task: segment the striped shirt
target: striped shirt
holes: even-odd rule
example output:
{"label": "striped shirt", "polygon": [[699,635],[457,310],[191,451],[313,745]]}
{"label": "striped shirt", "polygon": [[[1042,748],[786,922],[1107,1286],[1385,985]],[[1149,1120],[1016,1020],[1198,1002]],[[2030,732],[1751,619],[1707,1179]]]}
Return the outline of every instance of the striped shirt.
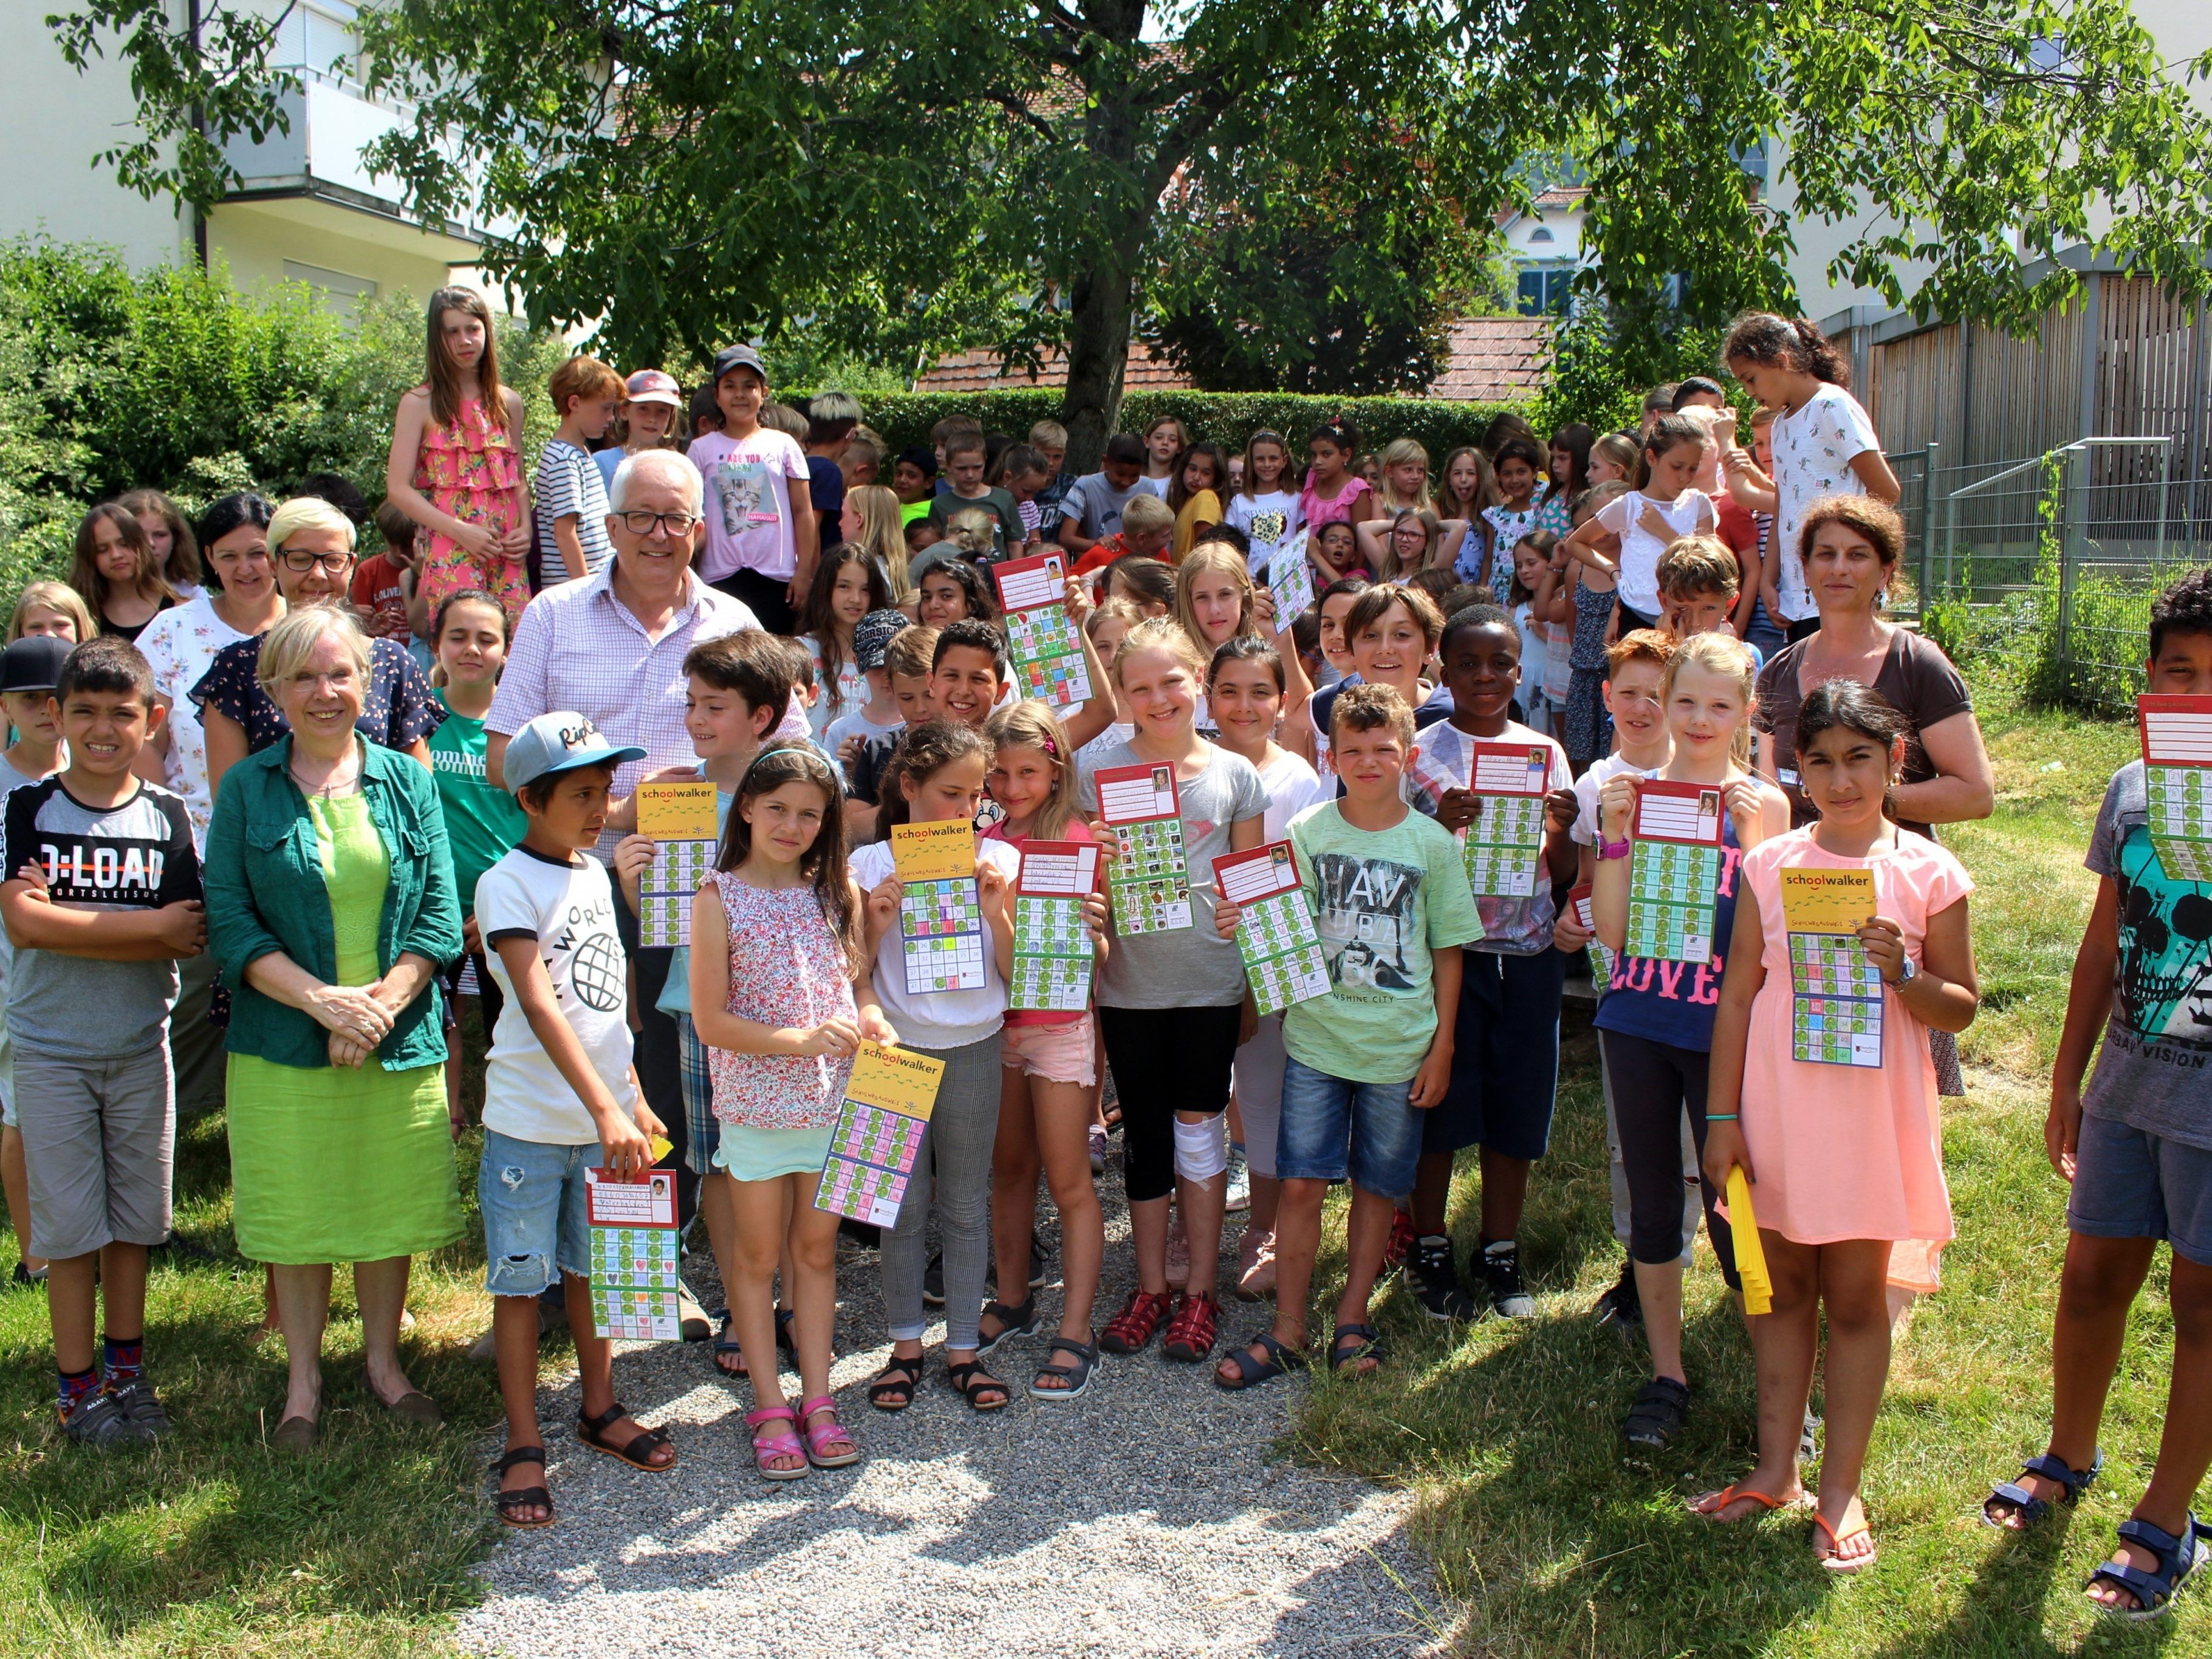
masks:
{"label": "striped shirt", "polygon": [[[543,582],[548,586],[600,570],[613,554],[605,523],[610,507],[604,480],[588,453],[556,437],[543,446],[534,481],[537,532]],[[570,570],[554,533],[558,520],[573,516],[587,569]]]}

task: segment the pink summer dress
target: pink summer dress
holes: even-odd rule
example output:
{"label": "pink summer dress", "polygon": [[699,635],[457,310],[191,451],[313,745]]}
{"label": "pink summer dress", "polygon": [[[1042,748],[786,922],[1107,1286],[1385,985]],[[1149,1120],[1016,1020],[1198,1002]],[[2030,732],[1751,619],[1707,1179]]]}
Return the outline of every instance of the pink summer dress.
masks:
{"label": "pink summer dress", "polygon": [[[730,965],[727,1013],[783,1029],[811,1026],[835,1017],[856,1018],[850,966],[811,884],[769,890],[754,887],[730,871],[714,877],[727,923]],[[724,1125],[716,1161],[738,1181],[759,1181],[823,1167],[853,1062],[825,1056],[742,1054],[711,1047],[707,1048],[715,1116]]]}
{"label": "pink summer dress", "polygon": [[1909,957],[1920,963],[1929,918],[1970,894],[1973,883],[1954,856],[1923,836],[1899,830],[1895,848],[1865,860],[1840,857],[1820,849],[1809,826],[1764,842],[1743,857],[1741,879],[1759,908],[1765,978],[1752,1007],[1741,1104],[1741,1129],[1756,1180],[1751,1190],[1759,1226],[1804,1245],[1853,1240],[1893,1240],[1889,1282],[1923,1292],[1938,1287],[1941,1250],[1955,1234],[1942,1158],[1939,1101],[1926,1027],[1886,988],[1883,995],[1881,1064],[1878,1068],[1796,1060],[1792,1051],[1793,991],[1779,873],[1785,868],[1872,870],[1878,915],[1900,924]]}
{"label": "pink summer dress", "polygon": [[[489,419],[481,398],[464,401],[453,420],[442,425],[426,422],[414,479],[415,487],[441,513],[501,534],[521,528],[521,460],[512,434]],[[453,592],[479,587],[500,599],[513,627],[530,598],[524,558],[495,553],[479,558],[436,531],[429,531],[419,589],[432,611]]]}

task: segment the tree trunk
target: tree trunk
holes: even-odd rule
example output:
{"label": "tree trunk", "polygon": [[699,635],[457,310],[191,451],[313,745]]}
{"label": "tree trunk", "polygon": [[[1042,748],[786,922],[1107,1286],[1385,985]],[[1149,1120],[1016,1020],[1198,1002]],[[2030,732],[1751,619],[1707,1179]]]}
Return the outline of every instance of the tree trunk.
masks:
{"label": "tree trunk", "polygon": [[1099,261],[1073,283],[1070,340],[1062,422],[1069,434],[1068,462],[1074,471],[1089,472],[1098,469],[1106,438],[1115,430],[1123,392],[1126,362],[1132,330],[1133,288],[1128,264],[1115,258],[1115,249],[1102,249]]}
{"label": "tree trunk", "polygon": [[[1068,464],[1079,473],[1096,471],[1117,418],[1122,397],[1138,263],[1157,204],[1158,187],[1147,189],[1137,166],[1139,133],[1149,112],[1140,109],[1119,65],[1097,75],[1103,64],[1087,54],[1081,77],[1091,101],[1083,134],[1085,147],[1123,186],[1116,196],[1103,196],[1091,206],[1092,256],[1070,284],[1070,332],[1062,422],[1069,433]],[[1106,38],[1126,45],[1139,40],[1146,0],[1085,0],[1085,26]]]}

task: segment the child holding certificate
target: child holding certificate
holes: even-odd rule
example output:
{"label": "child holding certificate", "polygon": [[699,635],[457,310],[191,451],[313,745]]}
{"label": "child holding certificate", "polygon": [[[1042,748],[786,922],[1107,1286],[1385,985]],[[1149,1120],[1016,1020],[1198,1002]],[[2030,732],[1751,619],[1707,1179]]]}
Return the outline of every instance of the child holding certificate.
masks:
{"label": "child holding certificate", "polygon": [[[1101,1337],[1109,1352],[1139,1352],[1166,1323],[1165,1355],[1191,1364],[1208,1355],[1218,1334],[1218,1262],[1227,1184],[1224,1121],[1236,1048],[1249,1029],[1244,965],[1237,945],[1214,932],[1214,859],[1260,846],[1269,796],[1251,762],[1201,739],[1194,725],[1205,665],[1179,622],[1158,617],[1130,630],[1113,669],[1134,735],[1082,764],[1080,804],[1111,836],[1124,872],[1114,885],[1115,941],[1099,978],[1099,1021],[1122,1105],[1127,1183],[1139,1283]],[[1186,1224],[1190,1265],[1185,1292],[1171,1297],[1167,1273],[1170,1194],[1176,1194]]]}
{"label": "child holding certificate", "polygon": [[[1800,1433],[1826,1312],[1826,1433],[1816,1516],[1815,1558],[1833,1571],[1856,1571],[1875,1558],[1858,1490],[1891,1357],[1886,1284],[1905,1267],[1930,1290],[1935,1253],[1953,1236],[1928,1030],[1963,1031],[1979,1001],[1966,903],[1973,883],[1952,854],[1889,819],[1887,799],[1903,763],[1905,721],[1869,687],[1839,678],[1806,696],[1794,727],[1802,786],[1820,816],[1813,825],[1767,840],[1744,857],[1739,877],[1752,902],[1737,903],[1711,1051],[1705,1175],[1717,1188],[1739,1167],[1748,1176],[1772,1291],[1771,1313],[1753,1322],[1759,1379],[1757,1468],[1741,1482],[1698,1501],[1700,1514],[1735,1522],[1799,1500]],[[1855,938],[1873,978],[1881,1029],[1875,1067],[1804,1046],[1801,939],[1835,936],[1838,909],[1857,912]],[[1820,901],[1820,890],[1844,895],[1858,883],[1864,904]]]}
{"label": "child holding certificate", "polygon": [[[1644,1451],[1663,1449],[1682,1427],[1692,1399],[1680,1352],[1684,1260],[1681,1127],[1686,1112],[1696,1146],[1705,1146],[1708,1056],[1723,960],[1692,963],[1627,954],[1631,834],[1641,778],[1634,769],[1620,769],[1605,781],[1599,794],[1597,859],[1591,897],[1597,938],[1615,955],[1611,984],[1596,1016],[1629,1196],[1631,1260],[1650,1352],[1650,1373],[1623,1424],[1628,1444]],[[1742,853],[1789,828],[1787,798],[1747,771],[1754,663],[1749,648],[1732,637],[1708,632],[1685,641],[1668,662],[1658,691],[1672,750],[1654,775],[1662,781],[1718,786],[1726,806],[1711,938],[1730,936]],[[1730,1287],[1737,1282],[1726,1225],[1714,1212],[1718,1193],[1707,1182],[1703,1192],[1710,1235]]]}
{"label": "child holding certificate", "polygon": [[[732,1242],[725,1291],[740,1350],[750,1358],[757,1409],[746,1415],[758,1473],[773,1482],[857,1462],[860,1453],[838,1422],[830,1384],[838,1214],[815,1207],[815,1194],[854,1058],[861,1041],[896,1041],[877,1005],[860,941],[860,897],[844,861],[841,788],[828,761],[804,744],[776,742],[762,748],[738,781],[713,879],[693,900],[689,975],[692,1024],[707,1050],[720,1139],[714,1159],[729,1181]],[[783,1395],[776,1358],[775,1279],[781,1261],[789,1261],[803,1402],[795,1414]]]}
{"label": "child holding certificate", "polygon": [[[1001,1086],[1000,1051],[1013,948],[1009,903],[1020,862],[1015,848],[1000,842],[973,842],[972,829],[994,751],[977,717],[929,720],[906,731],[882,779],[884,837],[853,851],[850,867],[867,901],[866,955],[878,965],[873,984],[903,1048],[944,1063],[941,1082],[915,1162],[915,1181],[880,1244],[884,1299],[893,1346],[890,1360],[869,1389],[870,1402],[882,1411],[906,1409],[923,1373],[925,1228],[931,1208],[937,1210],[942,1242],[947,1376],[974,1410],[992,1413],[1007,1405],[1010,1393],[981,1364],[980,1323],[990,1251],[989,1204],[992,1159]],[[940,826],[971,838],[974,906],[984,927],[978,985],[924,990],[909,975],[908,913],[893,836],[908,824]]]}
{"label": "child holding certificate", "polygon": [[[1088,1134],[1097,1037],[1093,1018],[1080,979],[1069,985],[1044,971],[1060,965],[1056,954],[1018,961],[1000,1044],[1002,1084],[993,1163],[993,1235],[1000,1286],[1024,1285],[1030,1277],[1037,1178],[1042,1169],[1060,1218],[1064,1296],[1060,1328],[1028,1393],[1040,1401],[1065,1401],[1084,1393],[1098,1358],[1091,1319],[1103,1253],[1103,1213],[1090,1167]],[[1015,898],[1018,951],[1036,944],[1075,953],[1077,970],[1088,964],[1093,975],[1108,954],[1107,909],[1096,836],[1075,808],[1074,757],[1064,729],[1045,702],[1029,699],[994,713],[985,728],[994,751],[987,787],[1005,816],[983,837],[1020,849],[1023,860]],[[1038,1323],[1033,1291],[1017,1307],[994,1301],[984,1309],[981,1352],[987,1353],[1010,1335],[1031,1333]]]}

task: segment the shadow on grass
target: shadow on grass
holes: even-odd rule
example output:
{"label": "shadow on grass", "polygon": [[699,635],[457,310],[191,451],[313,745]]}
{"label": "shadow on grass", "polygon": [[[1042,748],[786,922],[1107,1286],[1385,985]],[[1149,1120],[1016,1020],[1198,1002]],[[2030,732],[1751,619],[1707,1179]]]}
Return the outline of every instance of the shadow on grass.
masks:
{"label": "shadow on grass", "polygon": [[[175,1176],[178,1249],[156,1253],[149,1291],[147,1362],[175,1429],[155,1449],[108,1453],[68,1444],[53,1424],[52,1352],[44,1297],[33,1291],[0,1296],[0,1653],[52,1653],[93,1632],[118,1650],[170,1650],[170,1638],[191,1629],[193,1651],[252,1644],[299,1626],[284,1651],[410,1651],[422,1632],[345,1637],[357,1622],[411,1621],[476,1598],[467,1570],[486,1540],[475,1445],[500,1408],[490,1369],[468,1364],[461,1352],[482,1310],[480,1229],[472,1226],[461,1243],[417,1262],[410,1304],[420,1324],[402,1346],[412,1378],[444,1408],[447,1426],[423,1431],[394,1420],[366,1386],[349,1274],[338,1273],[325,1347],[322,1448],[308,1458],[282,1457],[266,1446],[284,1400],[283,1346],[261,1340],[263,1270],[236,1257],[229,1238],[228,1150],[220,1115],[180,1124]],[[457,1176],[472,1219],[477,1134],[459,1150]],[[343,1171],[332,1171],[333,1202],[343,1189]]]}

